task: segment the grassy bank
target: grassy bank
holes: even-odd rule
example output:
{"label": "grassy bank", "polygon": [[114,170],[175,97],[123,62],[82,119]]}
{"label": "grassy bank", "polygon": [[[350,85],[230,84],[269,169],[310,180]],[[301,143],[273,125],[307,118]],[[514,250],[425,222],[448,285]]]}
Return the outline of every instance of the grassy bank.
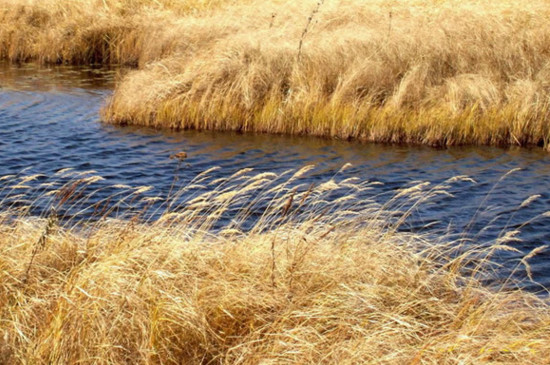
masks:
{"label": "grassy bank", "polygon": [[[54,191],[32,199],[21,192],[33,177],[5,179],[2,192],[13,191],[2,201],[4,208],[0,218],[0,362],[5,363],[83,364],[132,363],[244,363],[363,363],[414,364],[545,363],[550,355],[550,307],[542,299],[521,290],[485,289],[476,278],[485,272],[495,252],[516,250],[503,239],[493,246],[460,248],[460,242],[436,242],[422,236],[394,232],[401,219],[421,204],[443,192],[452,181],[434,187],[422,184],[400,191],[383,205],[365,201],[354,205],[354,214],[344,208],[351,200],[330,198],[335,191],[348,191],[348,197],[369,186],[352,180],[331,180],[312,188],[293,185],[303,171],[282,176],[268,173],[252,176],[247,169],[224,181],[211,181],[215,188],[177,204],[171,204],[158,220],[146,222],[143,214],[109,219],[104,210],[88,203],[84,191],[100,178],[79,177],[63,185],[47,182]],[[31,203],[45,197],[60,214],[67,205],[94,214],[87,222],[65,221],[48,212],[41,220],[27,216],[24,204],[6,204],[15,201]],[[146,200],[141,196],[146,186],[119,192],[115,206]],[[239,228],[254,209],[259,214],[256,225],[245,232]],[[201,176],[172,197],[188,194],[193,185],[209,185]],[[223,227],[213,228],[227,212],[233,219]],[[537,251],[525,256],[524,266]]]}
{"label": "grassy bank", "polygon": [[4,0],[1,6],[0,54],[5,58],[17,61],[88,63],[92,62],[125,64],[139,67],[122,79],[104,112],[104,120],[119,124],[136,124],[178,129],[209,129],[328,136],[378,142],[406,142],[441,146],[465,144],[502,145],[538,145],[548,147],[550,128],[548,124],[550,95],[550,3],[540,0],[522,3],[510,0],[489,1],[413,0],[405,2],[344,0],[319,2],[309,1],[187,1],[165,0],[46,1]]}

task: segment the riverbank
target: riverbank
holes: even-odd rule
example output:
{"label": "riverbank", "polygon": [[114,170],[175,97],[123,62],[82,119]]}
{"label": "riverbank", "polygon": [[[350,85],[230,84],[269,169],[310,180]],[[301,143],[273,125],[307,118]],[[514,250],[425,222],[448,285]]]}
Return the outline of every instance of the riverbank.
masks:
{"label": "riverbank", "polygon": [[[368,201],[354,202],[355,211],[345,210],[347,198],[334,198],[334,192],[369,188],[349,178],[340,182],[330,180],[311,188],[288,185],[307,172],[306,168],[285,177],[269,173],[248,176],[249,170],[240,171],[228,179],[217,180],[218,186],[177,205],[185,190],[174,192],[159,220],[146,222],[147,210],[156,199],[143,196],[151,187],[120,187],[122,191],[95,204],[87,204],[89,193],[95,194],[99,176],[77,174],[69,181],[42,196],[26,198],[25,192],[37,176],[3,178],[4,208],[0,216],[0,331],[0,360],[4,363],[257,363],[261,361],[289,363],[493,363],[498,362],[543,364],[550,355],[550,307],[544,298],[519,289],[486,288],[478,279],[496,275],[491,261],[498,252],[518,251],[513,247],[514,234],[504,235],[492,246],[484,247],[420,235],[396,232],[398,226],[414,209],[443,193],[447,185],[465,178],[460,176],[435,187],[421,184],[399,191],[382,206]],[[28,203],[49,201],[55,208],[38,219],[27,216]],[[109,212],[144,203],[141,212],[110,219]],[[518,267],[529,267],[529,260],[542,249],[536,249],[524,256]],[[206,185],[206,172],[188,185]],[[85,223],[71,212],[92,214]],[[241,229],[253,216],[257,223],[245,231]],[[71,173],[61,170],[59,178]],[[228,213],[232,219],[223,223]]]}
{"label": "riverbank", "polygon": [[133,124],[175,129],[225,130],[323,136],[378,142],[426,144],[436,146],[463,145],[534,145],[549,147],[550,59],[550,5],[544,1],[531,2],[527,5],[511,1],[411,1],[404,3],[347,1],[311,3],[238,1],[194,2],[117,0],[66,4],[58,1],[28,2],[21,0],[2,3],[0,10],[4,26],[0,33],[0,53],[3,58],[18,61],[125,64],[139,69],[123,76],[103,113],[105,121],[117,124]]}

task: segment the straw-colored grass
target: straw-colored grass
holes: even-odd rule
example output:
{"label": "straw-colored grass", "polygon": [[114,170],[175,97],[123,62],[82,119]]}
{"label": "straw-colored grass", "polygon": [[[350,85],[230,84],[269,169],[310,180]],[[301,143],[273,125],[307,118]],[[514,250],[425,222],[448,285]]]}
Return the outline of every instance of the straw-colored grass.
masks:
{"label": "straw-colored grass", "polygon": [[[231,130],[330,136],[380,142],[403,142],[439,145],[474,144],[509,145],[547,145],[549,134],[548,119],[550,63],[549,6],[547,2],[537,1],[526,4],[509,1],[419,1],[397,2],[325,1],[304,35],[300,57],[298,48],[313,5],[309,3],[264,8],[249,6],[216,12],[210,17],[182,23],[194,47],[154,64],[123,79],[105,113],[105,118],[116,123],[135,123],[159,127]],[[193,41],[200,32],[220,35],[218,42],[202,46]],[[246,14],[236,30],[233,14]]]}
{"label": "straw-colored grass", "polygon": [[294,1],[272,0],[207,1],[145,0],[47,1],[4,0],[0,8],[0,55],[14,61],[37,60],[42,62],[117,63],[139,66],[139,70],[131,73],[122,79],[104,113],[104,118],[112,123],[145,125],[181,129],[210,129],[329,136],[379,142],[407,142],[442,146],[459,144],[534,145],[548,146],[550,131],[548,124],[550,87],[550,4],[544,0],[521,2],[509,0],[412,0],[400,2],[387,0],[363,1],[358,0]]}
{"label": "straw-colored grass", "polygon": [[[174,195],[170,208],[156,220],[107,218],[78,224],[56,220],[52,212],[40,220],[22,215],[23,207],[4,208],[0,228],[0,363],[73,364],[272,363],[308,363],[453,364],[508,363],[545,364],[550,356],[550,308],[544,299],[520,290],[498,290],[483,288],[477,278],[496,250],[515,250],[503,240],[493,246],[456,251],[455,243],[429,241],[428,237],[395,232],[396,224],[417,205],[444,192],[451,180],[440,186],[417,185],[401,191],[382,206],[370,201],[353,202],[353,194],[370,186],[348,180],[331,180],[312,188],[295,186],[300,174],[281,176],[269,173],[251,175],[245,170],[227,179],[209,182],[200,177]],[[53,192],[37,199],[49,198],[59,213],[70,204],[82,212],[87,207],[83,187],[99,180],[92,177],[69,182]],[[4,180],[3,194],[11,191],[2,203],[25,200],[21,191],[31,178]],[[146,187],[127,190],[115,205],[136,203]],[[213,187],[181,204],[174,203],[200,185]],[[256,225],[244,231],[239,228],[253,210],[258,213]],[[330,197],[332,193],[345,191],[350,199]],[[219,227],[225,213],[233,220]]]}
{"label": "straw-colored grass", "polygon": [[132,66],[144,65],[148,62],[173,53],[179,36],[173,32],[179,17],[189,14],[205,14],[223,4],[231,4],[231,0],[90,0],[0,0],[0,57],[15,62],[37,61],[45,64],[58,63],[81,64],[112,64]]}

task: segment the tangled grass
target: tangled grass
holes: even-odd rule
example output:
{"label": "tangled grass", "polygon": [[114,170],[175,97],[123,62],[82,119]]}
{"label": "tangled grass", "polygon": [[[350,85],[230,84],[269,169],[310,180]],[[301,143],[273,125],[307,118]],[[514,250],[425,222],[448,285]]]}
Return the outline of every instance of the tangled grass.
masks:
{"label": "tangled grass", "polygon": [[[452,180],[436,186],[420,184],[402,190],[382,205],[366,200],[354,201],[354,194],[369,189],[369,184],[349,179],[332,179],[314,187],[303,186],[299,181],[306,168],[297,172],[252,174],[246,169],[224,180],[207,180],[204,173],[166,200],[144,195],[149,187],[122,187],[111,207],[107,196],[94,205],[86,201],[101,190],[92,185],[101,179],[96,176],[75,176],[62,185],[60,177],[31,190],[33,175],[3,179],[0,231],[0,361],[4,363],[71,364],[154,363],[344,363],[416,364],[545,363],[550,355],[550,310],[545,299],[516,288],[488,289],[478,281],[496,251],[516,249],[503,240],[489,247],[464,246],[461,242],[437,242],[427,236],[397,232],[398,225],[419,205],[445,192]],[[145,203],[140,213],[112,214],[117,206]],[[40,201],[44,209],[43,219],[33,218],[28,214]],[[541,249],[535,249],[523,259],[524,265]],[[214,188],[191,194],[199,186]],[[146,214],[147,209],[155,210],[155,215]],[[251,218],[255,223],[244,230]]]}

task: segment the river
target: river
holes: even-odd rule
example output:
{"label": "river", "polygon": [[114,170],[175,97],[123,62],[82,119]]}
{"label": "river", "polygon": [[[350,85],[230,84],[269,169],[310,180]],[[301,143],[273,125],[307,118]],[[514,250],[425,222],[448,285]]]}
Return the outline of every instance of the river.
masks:
{"label": "river", "polygon": [[[281,172],[313,164],[317,166],[303,178],[305,183],[316,183],[330,179],[346,162],[354,165],[341,174],[345,177],[355,177],[377,183],[369,193],[381,201],[390,197],[399,189],[421,181],[437,184],[458,175],[469,175],[475,182],[464,181],[453,185],[449,191],[454,195],[440,197],[434,202],[418,208],[400,230],[437,234],[462,231],[467,228],[479,242],[492,242],[506,231],[521,227],[520,241],[512,244],[525,253],[550,241],[550,218],[541,215],[550,210],[550,154],[538,148],[457,147],[441,149],[420,146],[367,144],[318,138],[189,131],[175,132],[136,127],[117,127],[100,123],[99,110],[113,90],[117,70],[63,66],[50,68],[41,68],[33,65],[15,66],[0,64],[0,176],[12,174],[42,174],[41,182],[65,167],[77,171],[94,171],[103,178],[102,184],[123,184],[135,186],[154,186],[151,194],[162,195],[169,191],[177,172],[181,184],[213,166],[221,167],[211,174],[213,179],[228,176],[243,168],[252,168],[258,172]],[[550,283],[550,251],[544,251],[530,260],[535,281],[547,287]],[[169,156],[184,150],[188,156],[181,165]],[[522,203],[532,195],[540,195],[526,207],[519,209]],[[513,169],[520,169],[503,177]]]}

